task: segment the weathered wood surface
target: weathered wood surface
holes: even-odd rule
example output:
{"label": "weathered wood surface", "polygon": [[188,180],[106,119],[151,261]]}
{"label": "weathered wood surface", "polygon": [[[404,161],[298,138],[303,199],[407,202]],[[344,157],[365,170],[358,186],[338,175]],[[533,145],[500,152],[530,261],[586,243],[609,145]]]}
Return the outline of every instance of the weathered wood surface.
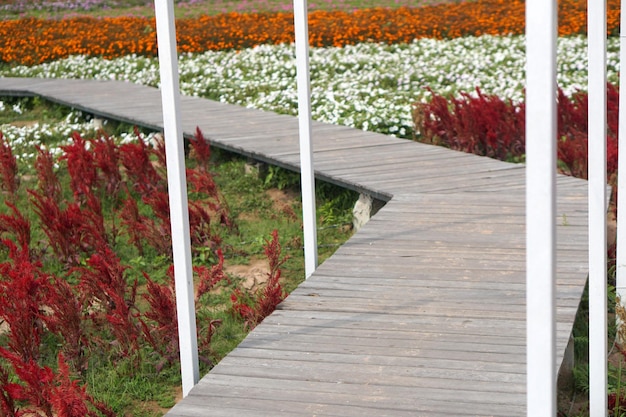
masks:
{"label": "weathered wood surface", "polygon": [[[387,205],[298,288],[228,356],[211,371],[167,416],[378,416],[525,415],[525,244],[524,167],[368,132],[315,122],[313,126],[315,169],[318,177],[387,201]],[[297,171],[299,164],[297,118],[190,97],[182,97],[182,113],[185,135],[193,135],[197,126],[213,145]],[[162,123],[159,90],[127,83],[111,81],[0,79],[0,95],[38,95],[101,116],[159,129]],[[557,338],[559,367],[562,361],[587,275],[587,182],[562,176],[558,178]]]}

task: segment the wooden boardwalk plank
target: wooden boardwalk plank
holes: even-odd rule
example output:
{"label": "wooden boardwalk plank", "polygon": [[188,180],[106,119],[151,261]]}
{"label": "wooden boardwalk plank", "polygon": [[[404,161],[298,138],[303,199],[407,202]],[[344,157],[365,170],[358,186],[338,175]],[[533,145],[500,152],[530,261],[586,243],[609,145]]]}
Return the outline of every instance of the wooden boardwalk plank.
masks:
{"label": "wooden boardwalk plank", "polygon": [[[313,133],[316,176],[388,202],[379,212],[289,297],[179,403],[167,416],[449,416],[454,415],[525,416],[525,167],[354,129],[314,122]],[[181,98],[184,133],[189,138],[198,127],[214,146],[297,171],[299,164],[298,122],[296,118],[192,97]],[[162,126],[159,90],[115,81],[20,79],[0,78],[0,95],[37,95],[99,115],[156,129]],[[561,364],[587,277],[587,184],[579,179],[559,176],[557,210],[557,363]]]}
{"label": "wooden boardwalk plank", "polygon": [[[499,402],[496,398],[485,404],[474,400],[475,392],[462,392],[454,398],[454,406],[451,406],[450,391],[443,389],[428,389],[420,390],[410,387],[367,386],[363,389],[352,385],[311,381],[289,381],[289,388],[284,388],[287,382],[281,379],[228,376],[223,380],[201,381],[203,391],[215,393],[209,398],[199,396],[188,402],[192,404],[198,404],[197,414],[188,414],[183,411],[179,415],[174,409],[170,414],[174,416],[205,416],[206,410],[201,407],[208,401],[216,403],[219,415],[245,416],[252,415],[273,415],[274,410],[287,411],[294,415],[323,416],[363,416],[367,415],[386,416],[449,416],[451,408],[459,409],[452,415],[482,415],[505,416],[511,414],[502,414],[500,403],[507,402],[507,394],[501,394]],[[509,405],[513,411],[522,409],[521,404]],[[364,398],[362,402],[354,403],[354,396],[360,396]],[[220,414],[223,409],[233,410],[233,414]],[[403,395],[396,398],[396,393]],[[246,398],[245,402],[240,398]]]}

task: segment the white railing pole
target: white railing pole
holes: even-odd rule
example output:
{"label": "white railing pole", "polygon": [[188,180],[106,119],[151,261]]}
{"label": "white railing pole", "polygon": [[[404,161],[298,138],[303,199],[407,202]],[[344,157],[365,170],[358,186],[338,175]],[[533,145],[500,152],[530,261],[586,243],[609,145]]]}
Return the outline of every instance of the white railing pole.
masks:
{"label": "white railing pole", "polygon": [[[620,47],[619,98],[619,125],[618,132],[619,140],[618,147],[619,151],[618,160],[618,175],[617,186],[618,204],[617,208],[616,267],[616,294],[620,301],[622,306],[626,306],[626,204],[620,204],[626,200],[626,162],[626,140],[626,12],[621,13],[620,32]],[[622,0],[620,10],[626,11],[626,0]],[[624,325],[619,317],[617,317],[617,323],[620,328]],[[618,340],[621,344],[625,340]]]}
{"label": "white railing pole", "polygon": [[157,27],[158,55],[159,60],[165,143],[166,141],[167,170],[175,280],[183,396],[187,395],[199,379],[199,370],[193,280],[191,264],[190,238],[187,193],[182,127],[180,119],[180,100],[178,66],[174,13],[172,0],[155,0],[155,8]]}
{"label": "white railing pole", "polygon": [[555,326],[556,224],[556,59],[557,13],[556,0],[526,0],[526,160],[526,214],[527,236],[526,248],[527,322],[527,416],[532,417],[554,417],[556,413],[556,346]]}
{"label": "white railing pole", "polygon": [[588,150],[589,258],[589,351],[590,373],[589,379],[590,395],[590,417],[605,417],[607,412],[607,254],[606,215],[607,211],[606,174],[606,110],[607,106],[606,87],[606,0],[588,0]]}
{"label": "white railing pole", "polygon": [[294,0],[294,17],[297,72],[298,104],[300,148],[301,177],[303,216],[305,264],[305,274],[307,278],[317,269],[317,241],[316,218],[315,184],[313,162],[313,156],[311,136],[311,114],[308,29],[307,6],[307,0]]}

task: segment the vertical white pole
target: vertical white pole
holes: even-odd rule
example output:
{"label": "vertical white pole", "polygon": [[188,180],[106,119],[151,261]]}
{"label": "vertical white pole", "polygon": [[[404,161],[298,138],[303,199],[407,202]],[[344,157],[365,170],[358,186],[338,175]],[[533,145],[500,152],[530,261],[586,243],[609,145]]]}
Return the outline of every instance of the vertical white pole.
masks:
{"label": "vertical white pole", "polygon": [[[618,197],[617,216],[617,236],[616,241],[617,245],[616,262],[616,293],[620,300],[622,306],[626,306],[626,203],[622,204],[626,199],[626,0],[622,0],[620,10],[625,11],[621,13],[620,32],[620,43],[619,102],[619,125],[618,132],[619,140],[618,147],[619,151],[618,160],[618,180],[617,193]],[[624,326],[619,317],[617,317],[618,326]]]}
{"label": "vertical white pole", "polygon": [[199,370],[193,280],[191,258],[187,192],[182,128],[180,117],[180,98],[176,39],[173,4],[172,0],[155,0],[155,8],[157,27],[158,55],[159,59],[164,127],[164,133],[166,144],[167,168],[175,280],[183,397],[187,395],[199,379]]}
{"label": "vertical white pole", "polygon": [[606,56],[606,0],[588,0],[588,164],[589,244],[589,313],[590,417],[605,417],[607,412],[607,273],[606,196]]}
{"label": "vertical white pole", "polygon": [[315,185],[311,136],[311,114],[310,91],[309,58],[308,23],[307,12],[307,0],[294,0],[294,17],[297,70],[298,102],[300,149],[301,177],[303,216],[305,263],[305,274],[307,279],[317,268],[317,241],[316,218]]}
{"label": "vertical white pole", "polygon": [[526,0],[526,161],[526,214],[527,236],[526,248],[527,256],[526,264],[527,318],[527,416],[532,417],[554,417],[556,413],[556,352],[555,331],[556,219],[556,48],[557,26],[556,0]]}

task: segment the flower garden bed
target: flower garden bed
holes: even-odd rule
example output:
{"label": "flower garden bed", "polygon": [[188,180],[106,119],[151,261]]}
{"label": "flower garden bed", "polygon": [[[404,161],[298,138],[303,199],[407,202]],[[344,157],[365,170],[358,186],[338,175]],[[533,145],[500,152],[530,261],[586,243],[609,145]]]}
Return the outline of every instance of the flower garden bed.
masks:
{"label": "flower garden bed", "polygon": [[[0,232],[3,239],[10,237],[2,267],[4,292],[17,293],[33,285],[40,289],[21,306],[5,305],[5,311],[24,311],[25,317],[4,315],[4,321],[26,325],[25,331],[3,333],[5,369],[14,369],[0,374],[0,403],[23,408],[25,398],[41,413],[49,414],[66,406],[49,398],[64,391],[69,399],[96,404],[87,410],[97,416],[109,413],[99,398],[116,396],[97,393],[99,379],[111,385],[120,381],[106,378],[114,373],[150,375],[157,368],[165,368],[163,384],[171,386],[177,370],[171,366],[174,346],[163,336],[172,330],[171,312],[165,312],[171,297],[163,255],[153,248],[156,258],[145,258],[137,245],[147,241],[160,242],[155,233],[164,233],[164,198],[142,201],[143,191],[134,189],[144,180],[131,180],[132,163],[120,173],[133,199],[99,200],[107,186],[115,188],[115,169],[103,159],[87,189],[71,178],[88,179],[91,167],[74,164],[82,172],[61,174],[66,203],[55,206],[42,187],[54,187],[54,175],[17,168],[10,162],[32,164],[38,152],[16,144],[24,127],[6,126],[2,157],[5,196],[19,195],[22,203],[4,208]],[[444,145],[513,161],[523,161],[523,117],[524,1],[480,0],[415,8],[311,11],[310,23],[313,114],[316,119]],[[182,91],[188,94],[291,114],[296,113],[296,100],[292,13],[271,11],[259,13],[231,13],[178,20]],[[146,17],[79,17],[50,20],[33,18],[0,21],[0,75],[126,79],[150,85],[158,85],[154,20]],[[559,85],[562,90],[559,157],[562,171],[584,177],[586,173],[586,97],[578,91],[586,89],[585,1],[563,0],[559,2]],[[255,296],[227,286],[228,297],[220,302],[230,307],[228,317],[239,317],[233,327],[223,326],[226,316],[208,319],[203,341],[224,330],[231,345],[242,333],[235,329],[254,322]],[[127,235],[125,244],[135,254],[121,262],[106,264],[96,254],[132,230],[146,235]],[[610,86],[609,179],[615,179],[616,135],[616,88]],[[40,167],[87,159],[90,150],[78,140],[61,142],[71,152],[57,163],[39,153]],[[223,285],[211,278],[219,275],[220,259],[217,251],[198,248],[197,257],[206,268],[205,285]],[[34,248],[26,245],[28,224],[54,217],[52,213],[68,217],[65,232],[53,224],[38,223]],[[114,370],[102,358],[88,364],[80,352],[109,345]],[[618,39],[609,37],[609,81],[617,83]],[[54,317],[70,316],[73,305],[87,318],[72,329],[62,329]],[[112,276],[110,292],[98,295],[89,280],[98,274]],[[618,27],[619,2],[609,0],[608,31],[615,36]],[[99,205],[126,222],[126,226],[112,224],[113,218],[97,219]],[[142,265],[158,263],[157,278],[140,274]],[[276,263],[280,263],[275,239],[264,234]],[[68,231],[76,226],[86,234],[99,230],[100,235],[73,236]],[[21,210],[28,200],[37,211],[25,216]],[[149,317],[145,306],[156,302],[156,315]],[[4,100],[3,106],[20,108],[23,102]],[[207,220],[198,205],[197,227]],[[90,369],[101,366],[109,375],[92,373]],[[477,116],[480,123],[465,124],[461,121]],[[75,414],[65,411],[58,415],[87,415],[84,408]],[[76,301],[60,307],[59,297]],[[57,258],[51,271],[47,264],[48,258]],[[170,395],[156,389],[149,396]],[[149,158],[160,170],[156,153]],[[274,286],[273,300],[283,293]],[[152,233],[138,225],[151,223]],[[46,347],[44,356],[32,344]],[[69,348],[58,340],[75,341]],[[136,210],[121,201],[138,203]],[[29,344],[13,337],[30,337]],[[137,271],[128,276],[128,263]],[[35,353],[41,360],[28,362]],[[35,271],[30,277],[18,271]],[[107,147],[96,140],[91,146]],[[66,288],[60,281],[75,282]],[[16,170],[23,184],[15,182]],[[257,233],[259,248],[264,239]],[[91,338],[98,346],[84,343]],[[76,240],[63,243],[64,236]],[[199,235],[212,236],[206,229]],[[197,188],[194,193],[209,195]]]}
{"label": "flower garden bed", "polygon": [[[470,2],[447,3],[415,8],[386,9],[380,8],[357,10],[352,12],[316,10],[309,13],[309,36],[311,46],[344,46],[363,42],[404,43],[423,37],[438,39],[467,36],[524,34],[524,0],[479,0]],[[130,54],[156,56],[156,35],[154,18],[125,16],[112,18],[75,17],[60,20],[32,19],[0,21],[0,62],[31,65],[76,55],[98,56],[109,59]],[[243,49],[263,44],[291,43],[294,39],[293,14],[288,12],[232,13],[177,20],[178,47],[180,52],[201,52],[211,50]],[[564,36],[584,33],[586,29],[586,4],[579,0],[561,0],[559,12],[559,35]],[[619,23],[619,0],[609,0],[608,31],[615,34]]]}

